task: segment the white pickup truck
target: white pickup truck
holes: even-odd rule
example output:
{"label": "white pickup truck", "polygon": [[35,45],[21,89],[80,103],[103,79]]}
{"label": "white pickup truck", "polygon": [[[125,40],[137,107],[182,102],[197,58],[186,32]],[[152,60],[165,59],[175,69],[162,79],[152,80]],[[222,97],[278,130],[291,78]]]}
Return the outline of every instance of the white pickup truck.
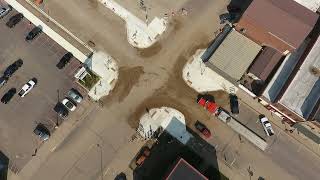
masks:
{"label": "white pickup truck", "polygon": [[270,136],[274,135],[274,132],[272,128],[271,124],[268,119],[268,118],[264,116],[260,118],[260,121],[264,129],[264,130],[268,136]]}

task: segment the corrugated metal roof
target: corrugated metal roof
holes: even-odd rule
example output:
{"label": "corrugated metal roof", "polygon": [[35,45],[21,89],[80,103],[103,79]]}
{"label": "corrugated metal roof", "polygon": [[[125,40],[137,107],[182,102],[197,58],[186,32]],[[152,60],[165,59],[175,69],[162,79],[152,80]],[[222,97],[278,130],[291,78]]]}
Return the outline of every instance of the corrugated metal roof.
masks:
{"label": "corrugated metal roof", "polygon": [[[246,36],[250,37],[256,41],[260,43],[268,45],[273,47],[277,49],[282,52],[284,50],[282,46],[285,45],[294,49],[297,49],[311,31],[318,19],[318,15],[315,13],[292,0],[253,0],[252,2],[243,15],[238,24],[239,28],[242,29],[242,28],[246,29]],[[256,33],[259,31],[261,33]]]}
{"label": "corrugated metal roof", "polygon": [[264,81],[267,79],[278,63],[279,63],[283,56],[280,52],[270,47],[265,47],[255,60],[255,61],[252,65],[249,70],[249,72],[253,74],[260,79]]}
{"label": "corrugated metal roof", "polygon": [[319,37],[311,50],[301,66],[299,70],[285,92],[279,102],[293,111],[301,116],[301,117],[308,118],[310,114],[320,98],[320,81],[319,76],[313,74],[311,71],[312,68],[320,68],[320,37]]}
{"label": "corrugated metal roof", "polygon": [[289,54],[288,54],[267,86],[264,92],[263,91],[263,96],[269,100],[269,101],[274,102],[278,96],[282,88],[283,88],[294,68],[297,64],[302,55],[306,49],[307,46],[309,41],[304,41],[301,46],[293,52]]}
{"label": "corrugated metal roof", "polygon": [[227,74],[234,79],[239,80],[246,71],[259,52],[262,47],[249,39],[233,29],[224,40],[213,54],[209,60],[209,62],[215,66],[219,69]]}

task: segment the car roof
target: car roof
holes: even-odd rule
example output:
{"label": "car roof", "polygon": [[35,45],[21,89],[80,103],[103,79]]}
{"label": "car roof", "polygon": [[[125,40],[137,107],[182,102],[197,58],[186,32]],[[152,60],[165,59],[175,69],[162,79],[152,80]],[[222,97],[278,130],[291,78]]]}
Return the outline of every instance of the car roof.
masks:
{"label": "car roof", "polygon": [[34,79],[33,81],[32,79],[28,81],[29,84],[34,85],[35,85]]}
{"label": "car roof", "polygon": [[263,121],[261,122],[268,121],[268,118],[267,117],[263,117],[259,120]]}

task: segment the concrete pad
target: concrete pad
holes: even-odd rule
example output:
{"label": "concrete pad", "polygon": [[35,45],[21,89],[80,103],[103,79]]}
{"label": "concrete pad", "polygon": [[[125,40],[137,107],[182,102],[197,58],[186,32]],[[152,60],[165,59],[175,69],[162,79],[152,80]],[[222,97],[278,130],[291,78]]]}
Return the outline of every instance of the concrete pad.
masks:
{"label": "concrete pad", "polygon": [[112,0],[99,0],[104,6],[108,8],[120,17],[126,22],[127,33],[127,37],[130,44],[135,47],[140,48],[145,48],[149,47],[155,43],[160,35],[165,31],[166,27],[167,21],[165,18],[161,18],[155,17],[152,21],[150,25],[141,20],[125,8],[116,2]]}
{"label": "concrete pad", "polygon": [[223,90],[229,92],[232,90],[237,91],[238,88],[218,74],[206,66],[202,61],[201,57],[205,51],[206,50],[198,50],[187,63],[184,67],[183,70],[182,75],[184,80],[188,85],[189,86],[195,90],[200,93],[204,92],[213,91]]}
{"label": "concrete pad", "polygon": [[94,53],[93,53],[92,57],[88,58],[85,63],[90,69],[98,75],[99,75],[101,79],[97,82],[89,92],[88,94],[92,99],[96,101],[105,96],[107,96],[114,87],[118,79],[118,67],[116,61],[109,55],[105,53],[101,52],[96,52]]}

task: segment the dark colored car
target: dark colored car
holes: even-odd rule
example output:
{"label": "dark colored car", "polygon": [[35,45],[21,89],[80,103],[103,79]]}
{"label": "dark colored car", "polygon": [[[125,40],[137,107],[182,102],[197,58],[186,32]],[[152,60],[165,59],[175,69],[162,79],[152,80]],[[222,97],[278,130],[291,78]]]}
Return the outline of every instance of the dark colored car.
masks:
{"label": "dark colored car", "polygon": [[70,61],[72,57],[73,59],[73,54],[69,52],[67,53],[61,58],[59,62],[56,66],[58,69],[63,69]]}
{"label": "dark colored car", "polygon": [[35,128],[33,132],[43,141],[45,141],[49,139],[50,135],[50,131],[42,124],[38,124],[36,128]]}
{"label": "dark colored car", "polygon": [[8,77],[4,76],[0,77],[0,87],[4,86],[7,82],[8,81]]}
{"label": "dark colored car", "polygon": [[12,28],[22,20],[24,16],[23,15],[22,13],[19,13],[17,14],[13,16],[12,16],[6,24],[9,28]]}
{"label": "dark colored car", "polygon": [[23,61],[20,59],[19,59],[16,61],[7,68],[4,73],[4,76],[9,78],[10,77],[23,65]]}
{"label": "dark colored car", "polygon": [[230,94],[229,99],[230,97],[230,108],[232,113],[235,114],[239,114],[239,108],[238,97],[234,94]]}
{"label": "dark colored car", "polygon": [[68,112],[69,113],[67,108],[60,102],[58,102],[54,108],[55,111],[60,117],[65,118],[68,116]]}
{"label": "dark colored car", "polygon": [[198,121],[195,123],[195,128],[201,132],[206,138],[210,138],[211,137],[211,133],[209,129],[202,123]]}
{"label": "dark colored car", "polygon": [[236,14],[232,13],[223,13],[225,14],[221,14],[219,17],[220,21],[220,24],[222,24],[226,22],[226,21],[231,22],[233,22],[236,18]]}
{"label": "dark colored car", "polygon": [[122,172],[116,176],[114,180],[127,180],[125,173]]}
{"label": "dark colored car", "polygon": [[40,27],[34,27],[28,34],[25,39],[27,40],[25,41],[31,41],[32,40],[39,35],[42,31]]}
{"label": "dark colored car", "polygon": [[16,93],[16,89],[15,88],[11,88],[1,99],[1,102],[5,104],[7,104],[12,98]]}

